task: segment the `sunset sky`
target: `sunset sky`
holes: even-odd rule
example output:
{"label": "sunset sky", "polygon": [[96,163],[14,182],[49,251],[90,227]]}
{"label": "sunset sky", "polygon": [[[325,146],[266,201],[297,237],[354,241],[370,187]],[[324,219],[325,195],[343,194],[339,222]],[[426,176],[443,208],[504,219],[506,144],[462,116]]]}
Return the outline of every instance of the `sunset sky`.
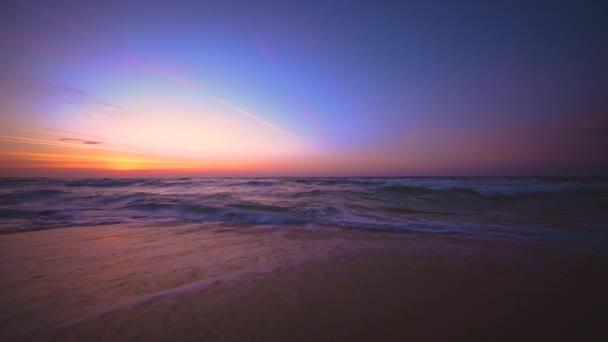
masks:
{"label": "sunset sky", "polygon": [[0,176],[231,175],[304,175],[319,176],[600,174],[608,171],[608,39],[608,2],[578,1],[401,1],[380,6],[374,1],[94,1],[72,0],[62,1],[8,0],[0,3]]}

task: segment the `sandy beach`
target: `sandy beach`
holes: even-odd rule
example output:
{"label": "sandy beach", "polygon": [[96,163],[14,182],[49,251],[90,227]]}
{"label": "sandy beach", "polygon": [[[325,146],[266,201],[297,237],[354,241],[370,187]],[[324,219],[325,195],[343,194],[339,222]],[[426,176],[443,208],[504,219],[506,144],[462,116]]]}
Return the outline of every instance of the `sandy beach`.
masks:
{"label": "sandy beach", "polygon": [[187,225],[171,228],[117,225],[102,227],[82,227],[1,235],[0,321],[2,325],[2,340],[62,340],[71,341],[94,340],[276,341],[431,340],[462,339],[489,340],[599,340],[608,336],[600,315],[608,302],[606,268],[608,259],[605,251],[546,240],[477,237],[441,234],[397,233],[300,228],[272,229],[256,227],[233,229]]}

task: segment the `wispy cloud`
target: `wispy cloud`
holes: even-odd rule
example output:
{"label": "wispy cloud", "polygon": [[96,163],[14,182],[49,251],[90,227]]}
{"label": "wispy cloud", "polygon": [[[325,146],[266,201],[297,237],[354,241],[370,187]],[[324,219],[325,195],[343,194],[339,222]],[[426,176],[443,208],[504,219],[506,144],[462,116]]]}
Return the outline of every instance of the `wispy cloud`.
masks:
{"label": "wispy cloud", "polygon": [[100,141],[97,141],[87,140],[72,138],[61,138],[58,140],[63,141],[71,141],[80,142],[84,144],[91,145],[96,145],[104,143]]}
{"label": "wispy cloud", "polygon": [[38,85],[46,89],[58,92],[75,96],[79,98],[80,100],[96,104],[115,109],[122,111],[129,111],[123,107],[109,102],[86,91],[82,89],[67,86],[46,81],[37,81]]}
{"label": "wispy cloud", "polygon": [[73,143],[58,141],[51,140],[30,138],[24,137],[4,135],[0,136],[0,140],[10,142],[33,144],[41,145],[54,146],[68,147],[73,148],[82,148],[104,150],[131,153],[141,154],[162,155],[162,154],[155,153],[144,151],[131,150],[99,146],[94,144],[87,144],[83,145],[82,143]]}
{"label": "wispy cloud", "polygon": [[42,127],[23,127],[18,129],[20,131],[28,134],[32,134],[49,136],[56,137],[60,140],[65,139],[72,139],[80,141],[114,141],[124,143],[134,144],[136,142],[134,140],[124,137],[120,137],[103,135],[80,132],[50,128]]}
{"label": "wispy cloud", "polygon": [[82,132],[78,132],[66,130],[57,129],[49,128],[44,128],[39,130],[48,134],[59,136],[64,136],[67,134],[73,137],[83,138],[80,140],[111,140],[121,142],[131,143],[135,143],[135,141],[131,139],[125,137],[121,137],[104,135],[93,134]]}
{"label": "wispy cloud", "polygon": [[103,98],[83,89],[48,81],[19,76],[10,72],[0,74],[0,86],[7,87],[19,90],[19,94],[30,97],[34,96],[43,98],[47,100],[57,101],[69,104],[86,106],[95,113],[112,114],[118,113],[125,114],[132,112],[128,109],[115,103],[112,103]]}

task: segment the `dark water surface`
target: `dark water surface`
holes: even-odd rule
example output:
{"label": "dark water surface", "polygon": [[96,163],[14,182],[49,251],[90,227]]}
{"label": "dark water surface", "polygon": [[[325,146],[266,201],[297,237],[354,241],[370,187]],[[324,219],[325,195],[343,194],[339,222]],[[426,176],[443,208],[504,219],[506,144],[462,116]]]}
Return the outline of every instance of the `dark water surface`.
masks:
{"label": "dark water surface", "polygon": [[605,242],[608,232],[608,178],[473,178],[447,177],[443,178],[178,178],[154,179],[0,179],[0,232],[4,233],[78,226],[97,226],[111,224],[134,224],[161,223],[167,225],[188,223],[217,226],[303,226],[309,228],[336,227],[354,229],[475,234],[491,234],[528,237],[557,237]]}

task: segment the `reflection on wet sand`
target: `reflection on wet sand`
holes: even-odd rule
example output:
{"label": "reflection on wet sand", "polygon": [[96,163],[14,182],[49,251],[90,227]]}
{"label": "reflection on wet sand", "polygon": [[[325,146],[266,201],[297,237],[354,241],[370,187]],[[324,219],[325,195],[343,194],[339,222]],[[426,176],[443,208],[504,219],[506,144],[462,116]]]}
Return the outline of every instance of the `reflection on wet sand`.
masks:
{"label": "reflection on wet sand", "polygon": [[[568,245],[561,246],[551,242],[458,236],[297,228],[275,229],[260,227],[238,228],[186,225],[171,228],[116,225],[103,227],[62,229],[0,236],[1,274],[0,319],[9,340],[58,338],[72,340],[91,338],[110,340],[146,339],[209,340],[242,340],[248,336],[268,340],[369,339],[375,336],[394,337],[450,336],[446,331],[434,331],[439,323],[464,336],[495,337],[500,332],[509,337],[528,336],[572,336],[567,334],[596,333],[593,319],[581,323],[574,317],[591,311],[607,297],[599,289],[608,284],[601,270],[608,260],[604,251]],[[547,328],[542,325],[553,320],[563,322],[565,326]],[[512,330],[488,330],[495,326]]]}

